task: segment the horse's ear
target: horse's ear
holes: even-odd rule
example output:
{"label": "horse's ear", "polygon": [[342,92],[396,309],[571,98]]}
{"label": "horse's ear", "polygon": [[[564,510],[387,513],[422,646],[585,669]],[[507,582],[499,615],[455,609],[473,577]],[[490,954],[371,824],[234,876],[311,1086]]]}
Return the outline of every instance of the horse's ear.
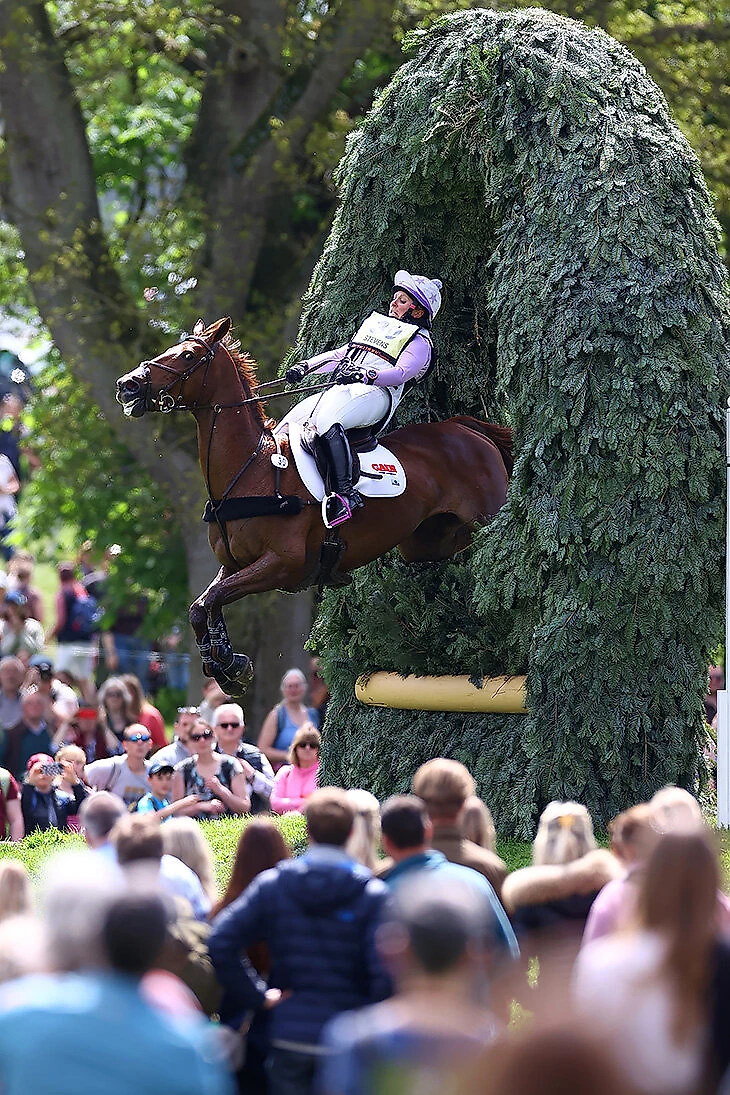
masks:
{"label": "horse's ear", "polygon": [[211,326],[209,340],[212,345],[223,340],[230,330],[232,325],[231,317],[224,317],[215,324]]}
{"label": "horse's ear", "polygon": [[200,317],[195,324],[193,330],[193,334],[198,337],[202,336],[202,335],[205,330],[205,322]]}

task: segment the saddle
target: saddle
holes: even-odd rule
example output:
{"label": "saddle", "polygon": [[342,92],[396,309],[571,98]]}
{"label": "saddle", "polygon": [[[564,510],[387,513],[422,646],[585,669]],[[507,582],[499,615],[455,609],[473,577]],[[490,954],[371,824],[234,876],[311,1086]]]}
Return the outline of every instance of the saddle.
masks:
{"label": "saddle", "polygon": [[[353,485],[356,485],[362,473],[360,454],[366,454],[375,450],[378,446],[378,440],[375,434],[376,426],[368,426],[346,431],[346,434],[350,448],[353,466]],[[315,443],[315,434],[303,431],[301,444],[303,449],[315,460],[318,472],[324,481],[327,473],[326,462],[323,457],[322,451]],[[366,472],[365,474],[372,478],[376,477]]]}
{"label": "saddle", "polygon": [[[402,464],[392,452],[379,442],[374,433],[375,427],[369,426],[346,432],[353,456],[353,485],[366,498],[399,497],[406,490],[406,474]],[[324,468],[318,468],[313,437],[298,423],[284,419],[277,428],[277,432],[288,433],[291,455],[304,485],[314,498],[320,501],[325,497]]]}

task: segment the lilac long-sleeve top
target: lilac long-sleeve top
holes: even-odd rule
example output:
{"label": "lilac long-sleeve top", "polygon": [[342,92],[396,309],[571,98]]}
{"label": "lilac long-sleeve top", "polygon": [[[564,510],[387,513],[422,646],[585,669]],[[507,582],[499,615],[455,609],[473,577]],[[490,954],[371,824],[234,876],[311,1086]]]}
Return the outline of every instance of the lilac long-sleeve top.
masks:
{"label": "lilac long-sleeve top", "polygon": [[[429,340],[418,332],[399,356],[396,365],[391,365],[378,355],[368,351],[359,351],[356,364],[364,369],[373,368],[379,372],[374,385],[382,387],[399,387],[422,374],[430,362],[432,349]],[[348,352],[349,343],[333,350],[319,354],[307,360],[308,370],[323,373],[333,372],[340,364]]]}

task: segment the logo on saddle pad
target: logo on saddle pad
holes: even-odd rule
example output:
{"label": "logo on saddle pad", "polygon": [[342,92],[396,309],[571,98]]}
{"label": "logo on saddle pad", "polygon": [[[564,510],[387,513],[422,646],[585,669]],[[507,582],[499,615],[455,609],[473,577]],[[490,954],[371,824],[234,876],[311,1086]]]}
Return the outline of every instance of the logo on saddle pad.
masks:
{"label": "logo on saddle pad", "polygon": [[[366,498],[399,497],[406,490],[406,476],[404,468],[396,456],[382,445],[378,445],[375,449],[359,455],[360,469],[360,476],[355,485],[358,491]],[[302,425],[296,422],[283,420],[277,430],[283,432],[288,429],[291,454],[304,485],[316,500],[321,501],[325,495],[325,488],[314,459],[302,446]]]}

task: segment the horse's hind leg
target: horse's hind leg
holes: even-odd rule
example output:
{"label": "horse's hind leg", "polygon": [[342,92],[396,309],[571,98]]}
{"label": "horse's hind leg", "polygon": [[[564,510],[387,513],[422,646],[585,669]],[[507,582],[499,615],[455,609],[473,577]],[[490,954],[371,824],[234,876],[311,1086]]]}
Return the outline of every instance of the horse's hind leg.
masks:
{"label": "horse's hind leg", "polygon": [[406,562],[427,562],[444,560],[452,557],[469,546],[472,536],[473,526],[466,523],[453,513],[441,513],[426,519],[404,540],[398,545],[398,549]]}

